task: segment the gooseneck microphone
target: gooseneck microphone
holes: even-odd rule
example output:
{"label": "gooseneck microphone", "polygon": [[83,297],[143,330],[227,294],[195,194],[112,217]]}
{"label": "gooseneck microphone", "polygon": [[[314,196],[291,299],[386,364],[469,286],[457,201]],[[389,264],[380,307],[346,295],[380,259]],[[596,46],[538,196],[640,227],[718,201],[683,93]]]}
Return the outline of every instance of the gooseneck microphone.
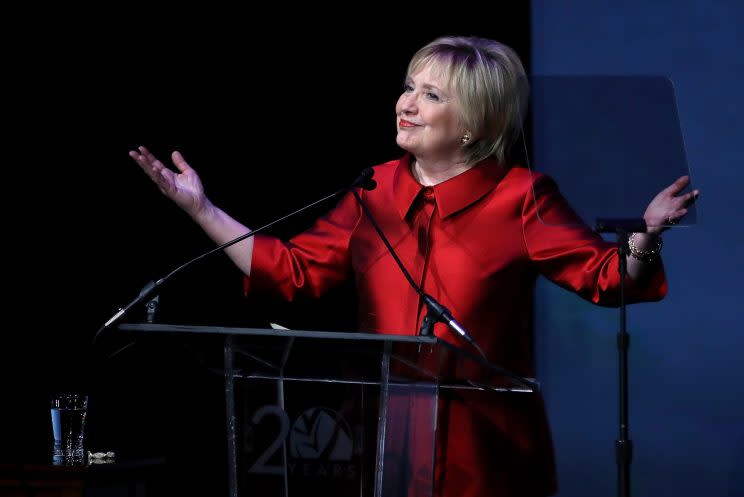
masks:
{"label": "gooseneck microphone", "polygon": [[419,333],[420,335],[427,336],[431,335],[433,331],[432,328],[435,322],[443,322],[474,347],[483,358],[487,359],[484,352],[467,331],[452,315],[450,311],[431,296],[427,294],[418,286],[409,273],[395,251],[382,230],[377,223],[369,209],[356,190],[351,190],[360,206],[406,279],[410,285],[422,299],[427,308],[427,314],[424,318]]}
{"label": "gooseneck microphone", "polygon": [[119,309],[115,314],[98,329],[93,338],[94,344],[103,331],[117,321],[133,307],[141,303],[173,276],[192,264],[212,254],[223,250],[276,224],[294,216],[304,211],[350,190],[357,195],[355,188],[361,188],[367,190],[373,190],[377,185],[373,178],[374,172],[372,168],[365,168],[350,185],[290,213],[235,238],[193,258],[175,269],[160,279],[150,282],[142,289],[137,297],[124,307]]}

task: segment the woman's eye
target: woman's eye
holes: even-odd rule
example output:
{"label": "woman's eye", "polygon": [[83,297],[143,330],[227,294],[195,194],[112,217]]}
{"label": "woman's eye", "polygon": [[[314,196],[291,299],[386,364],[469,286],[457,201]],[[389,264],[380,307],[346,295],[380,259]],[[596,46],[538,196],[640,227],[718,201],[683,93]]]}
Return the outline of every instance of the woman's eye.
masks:
{"label": "woman's eye", "polygon": [[439,101],[440,99],[438,95],[432,92],[427,92],[426,95],[427,98],[435,101]]}
{"label": "woman's eye", "polygon": [[413,87],[411,84],[406,83],[403,87],[404,92],[409,92],[413,91]]}

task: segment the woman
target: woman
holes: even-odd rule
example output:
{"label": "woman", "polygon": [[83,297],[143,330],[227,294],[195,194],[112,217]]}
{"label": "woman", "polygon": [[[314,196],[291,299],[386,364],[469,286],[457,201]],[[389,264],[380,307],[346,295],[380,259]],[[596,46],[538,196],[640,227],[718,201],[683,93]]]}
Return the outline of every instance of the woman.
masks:
{"label": "woman", "polygon": [[[507,152],[520,133],[525,71],[513,50],[497,42],[481,38],[443,37],[418,50],[409,64],[403,93],[396,104],[397,144],[406,152],[403,157],[375,167],[376,190],[358,191],[416,282],[457,317],[492,362],[524,376],[534,376],[530,323],[533,285],[539,274],[599,305],[619,304],[618,248],[582,225],[550,179],[507,163]],[[359,295],[359,331],[417,334],[427,310],[403,276],[353,195],[347,195],[309,230],[286,242],[265,235],[249,238],[225,250],[244,274],[247,291],[270,293],[289,300],[300,293],[316,296],[353,275]],[[436,496],[551,495],[556,489],[551,442],[542,403],[537,396],[504,397],[485,406],[455,395],[445,401],[438,433]],[[690,180],[684,176],[654,197],[643,215],[649,232],[631,235],[627,285],[629,302],[663,298],[667,285],[659,256],[662,227],[683,217],[699,192],[678,195]],[[179,204],[218,245],[234,239],[249,230],[210,202],[197,175],[178,151],[171,156],[178,173],[172,171],[142,147],[129,153],[168,197]],[[433,332],[447,341],[457,340],[440,322]]]}

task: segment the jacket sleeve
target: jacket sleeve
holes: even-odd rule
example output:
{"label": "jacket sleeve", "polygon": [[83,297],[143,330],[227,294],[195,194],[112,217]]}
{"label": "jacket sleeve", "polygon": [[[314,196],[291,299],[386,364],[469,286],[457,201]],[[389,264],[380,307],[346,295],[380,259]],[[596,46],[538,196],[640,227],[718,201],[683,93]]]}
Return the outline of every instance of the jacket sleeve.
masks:
{"label": "jacket sleeve", "polygon": [[[554,181],[547,176],[536,175],[531,187],[525,196],[522,212],[523,234],[529,258],[538,266],[539,272],[558,285],[576,293],[583,298],[601,306],[618,306],[620,302],[619,256],[616,243],[606,241],[598,234],[594,232],[582,221],[559,191]],[[635,281],[626,276],[626,303],[661,300],[667,293],[667,285],[663,264],[660,259],[642,281]]]}
{"label": "jacket sleeve", "polygon": [[300,294],[318,297],[326,290],[344,281],[351,274],[351,259],[349,251],[350,239],[361,217],[361,210],[356,200],[351,193],[347,193],[329,213],[317,220],[311,228],[286,242],[270,236],[260,235],[255,236],[251,267],[251,275],[244,278],[244,289],[246,294],[255,291],[284,298],[290,301]]}

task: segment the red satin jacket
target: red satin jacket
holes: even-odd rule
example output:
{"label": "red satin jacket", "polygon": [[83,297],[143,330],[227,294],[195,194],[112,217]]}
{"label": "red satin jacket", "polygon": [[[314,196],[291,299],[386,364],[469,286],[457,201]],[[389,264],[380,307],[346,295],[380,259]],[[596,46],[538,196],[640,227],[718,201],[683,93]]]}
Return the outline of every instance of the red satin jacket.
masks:
{"label": "red satin jacket", "polygon": [[[533,378],[532,292],[538,274],[598,305],[613,306],[620,304],[617,245],[603,240],[580,220],[549,177],[520,168],[507,168],[492,160],[485,161],[459,175],[433,187],[422,187],[410,172],[410,154],[375,168],[376,190],[359,192],[415,281],[446,308],[468,330],[493,364]],[[351,193],[310,229],[285,242],[268,236],[256,235],[251,276],[245,280],[246,290],[274,293],[290,301],[298,292],[319,297],[325,290],[353,276],[359,293],[359,331],[402,334],[417,334],[426,311],[417,293],[411,288]],[[556,491],[553,451],[545,410],[540,395],[516,394],[495,398],[486,405],[464,395],[449,395],[444,405],[438,429],[436,495],[443,497],[550,495]],[[666,282],[662,264],[640,289],[627,279],[627,302],[660,300],[666,293]],[[458,339],[440,322],[434,328],[435,335],[454,343]]]}

